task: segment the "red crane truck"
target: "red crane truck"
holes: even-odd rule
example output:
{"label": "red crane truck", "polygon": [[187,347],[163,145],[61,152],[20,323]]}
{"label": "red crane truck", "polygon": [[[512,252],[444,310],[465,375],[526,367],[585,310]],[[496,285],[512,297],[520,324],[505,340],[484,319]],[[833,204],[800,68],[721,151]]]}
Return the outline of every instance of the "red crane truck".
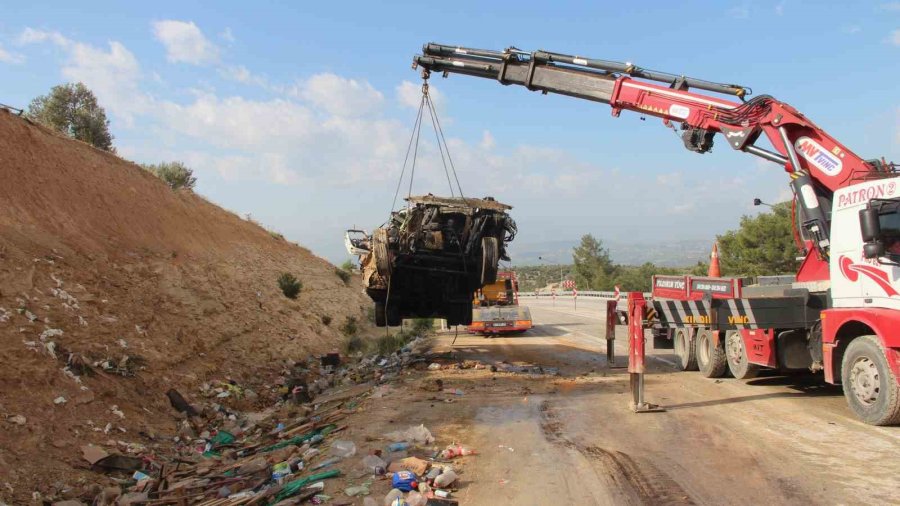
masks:
{"label": "red crane truck", "polygon": [[[513,48],[497,51],[431,43],[414,60],[414,67],[422,67],[424,79],[434,72],[487,78],[505,85],[519,85],[536,92],[560,94],[611,105],[613,117],[625,110],[660,118],[667,127],[678,129],[685,148],[698,153],[709,152],[718,133],[730,147],[780,165],[788,174],[795,201],[803,261],[793,283],[744,289],[733,298],[719,298],[709,295],[689,305],[691,316],[709,322],[697,327],[696,335],[686,336],[700,351],[695,355],[717,373],[726,364],[736,378],[752,377],[761,367],[822,371],[826,382],[841,384],[849,406],[862,421],[877,425],[900,423],[900,191],[896,165],[860,157],[793,107],[766,94],[752,98],[749,87],[720,83],[641,68],[637,65],[543,51],[526,52]],[[662,324],[679,327],[674,318],[669,320],[658,300],[653,303]],[[756,144],[763,136],[772,148]]]}

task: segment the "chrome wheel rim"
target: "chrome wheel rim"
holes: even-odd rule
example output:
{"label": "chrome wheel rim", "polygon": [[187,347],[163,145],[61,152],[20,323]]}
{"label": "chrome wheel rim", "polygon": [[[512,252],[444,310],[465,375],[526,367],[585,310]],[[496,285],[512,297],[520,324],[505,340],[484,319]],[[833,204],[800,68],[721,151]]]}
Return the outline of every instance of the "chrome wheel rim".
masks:
{"label": "chrome wheel rim", "polygon": [[856,398],[861,404],[869,406],[873,404],[877,401],[880,390],[880,377],[875,363],[867,357],[860,357],[853,362],[850,372],[850,383],[851,389]]}
{"label": "chrome wheel rim", "polygon": [[726,344],[727,353],[729,360],[736,364],[742,363],[743,355],[743,351],[741,339],[739,334],[732,333],[727,337]]}

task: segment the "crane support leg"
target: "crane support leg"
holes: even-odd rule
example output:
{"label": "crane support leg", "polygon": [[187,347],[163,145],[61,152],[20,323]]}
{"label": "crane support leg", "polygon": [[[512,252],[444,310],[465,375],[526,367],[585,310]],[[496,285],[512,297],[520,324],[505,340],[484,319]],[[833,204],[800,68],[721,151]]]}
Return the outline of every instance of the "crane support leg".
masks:
{"label": "crane support leg", "polygon": [[615,332],[618,321],[617,308],[618,300],[607,300],[606,313],[606,349],[607,367],[611,369],[616,368],[623,368],[626,366],[616,366],[615,341]]}
{"label": "crane support leg", "polygon": [[644,324],[647,303],[641,292],[631,292],[628,297],[629,317],[629,362],[628,366],[632,396],[631,408],[635,413],[656,412],[666,411],[660,406],[646,402],[644,396],[645,349]]}

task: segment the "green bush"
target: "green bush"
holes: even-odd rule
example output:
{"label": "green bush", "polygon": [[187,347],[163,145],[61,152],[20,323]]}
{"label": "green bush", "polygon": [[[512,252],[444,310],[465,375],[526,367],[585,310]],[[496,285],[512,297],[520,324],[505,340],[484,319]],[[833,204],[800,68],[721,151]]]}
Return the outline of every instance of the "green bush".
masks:
{"label": "green bush", "polygon": [[291,299],[296,299],[302,288],[302,283],[293,275],[289,273],[282,273],[279,277],[277,281],[279,287],[285,296]]}
{"label": "green bush", "polygon": [[335,273],[345,284],[349,284],[349,283],[351,279],[351,274],[349,271],[339,268],[335,268]]}
{"label": "green bush", "polygon": [[328,315],[323,315],[321,318],[322,323],[327,326],[332,322],[332,317]]}
{"label": "green bush", "polygon": [[354,335],[349,337],[344,346],[346,354],[352,354],[365,351],[367,347],[367,342],[361,337],[357,335]]}
{"label": "green bush", "polygon": [[358,321],[356,317],[352,316],[348,316],[344,323],[340,329],[343,334],[348,336],[352,336],[357,334],[358,330]]}
{"label": "green bush", "polygon": [[181,162],[176,161],[172,162],[166,162],[158,164],[144,165],[141,166],[162,180],[173,189],[185,188],[189,189],[193,189],[197,180],[193,175],[193,171]]}
{"label": "green bush", "polygon": [[412,327],[412,333],[419,335],[423,335],[433,330],[434,326],[434,319],[430,318],[417,318],[413,320]]}
{"label": "green bush", "polygon": [[277,240],[283,241],[285,240],[284,236],[280,233],[273,231],[267,231],[271,237],[272,237]]}
{"label": "green bush", "polygon": [[375,347],[378,354],[383,355],[389,355],[399,350],[411,341],[416,336],[411,332],[402,331],[397,333],[384,335],[377,339]]}

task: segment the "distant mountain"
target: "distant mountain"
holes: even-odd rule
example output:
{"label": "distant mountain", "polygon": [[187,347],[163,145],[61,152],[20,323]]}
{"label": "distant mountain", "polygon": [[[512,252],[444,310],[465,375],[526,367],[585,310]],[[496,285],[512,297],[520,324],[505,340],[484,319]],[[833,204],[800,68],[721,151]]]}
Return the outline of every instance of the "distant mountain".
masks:
{"label": "distant mountain", "polygon": [[[707,261],[714,238],[707,240],[691,240],[644,242],[603,241],[604,247],[609,249],[611,258],[615,263],[625,265],[639,265],[650,262],[660,266],[675,267],[682,267],[694,265],[699,261]],[[572,252],[581,240],[571,239],[529,243],[520,243],[514,242],[509,245],[509,254],[512,260],[512,265],[535,265],[543,263],[558,264],[570,264],[572,260]]]}

